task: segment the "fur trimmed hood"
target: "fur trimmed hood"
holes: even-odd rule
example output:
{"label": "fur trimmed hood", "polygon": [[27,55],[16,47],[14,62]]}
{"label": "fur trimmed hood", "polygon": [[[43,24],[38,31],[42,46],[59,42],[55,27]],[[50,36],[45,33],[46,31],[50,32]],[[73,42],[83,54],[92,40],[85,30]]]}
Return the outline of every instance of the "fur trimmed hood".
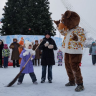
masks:
{"label": "fur trimmed hood", "polygon": [[27,39],[25,42],[25,47],[27,50],[30,44],[32,47],[32,43],[29,41]]}

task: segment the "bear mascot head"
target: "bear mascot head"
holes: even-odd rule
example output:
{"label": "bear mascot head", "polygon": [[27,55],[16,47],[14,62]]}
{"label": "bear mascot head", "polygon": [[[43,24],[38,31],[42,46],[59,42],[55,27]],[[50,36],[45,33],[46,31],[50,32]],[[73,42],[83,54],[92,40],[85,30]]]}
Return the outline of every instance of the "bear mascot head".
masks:
{"label": "bear mascot head", "polygon": [[54,21],[57,26],[57,27],[62,28],[60,27],[65,27],[66,29],[66,26],[69,30],[74,28],[79,25],[80,19],[79,15],[75,12],[67,10],[63,15],[62,13],[61,24],[59,19],[59,21]]}
{"label": "bear mascot head", "polygon": [[[77,40],[81,41],[79,40],[84,41],[86,40],[84,32],[84,29],[78,26],[80,21],[80,16],[75,12],[68,10],[63,14],[62,13],[62,17],[61,20],[57,21],[54,20],[54,22],[57,26],[58,31],[63,35],[66,36],[63,38],[66,39],[66,37],[67,33],[71,30],[73,30],[72,34],[69,36],[71,36],[70,41],[74,40],[75,41],[79,41]],[[65,47],[64,42],[64,40],[63,41],[63,45],[61,46]],[[82,45],[81,46],[83,45],[80,43],[78,43]],[[79,37],[81,38],[78,38]]]}

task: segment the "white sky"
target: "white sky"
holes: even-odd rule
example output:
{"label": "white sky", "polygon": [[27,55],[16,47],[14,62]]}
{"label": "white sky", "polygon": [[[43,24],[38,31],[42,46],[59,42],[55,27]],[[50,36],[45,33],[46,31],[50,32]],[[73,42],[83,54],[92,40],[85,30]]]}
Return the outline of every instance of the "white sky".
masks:
{"label": "white sky", "polygon": [[[62,4],[62,1],[66,1],[66,5],[70,7],[71,4],[71,10],[75,11],[79,14],[81,18],[81,22],[80,24],[83,28],[88,29],[86,30],[90,32],[90,34],[87,34],[93,37],[94,39],[96,34],[95,32],[96,28],[95,25],[96,27],[95,23],[96,21],[95,17],[96,19],[96,14],[95,10],[96,8],[95,3],[96,5],[96,0],[49,0],[50,2],[50,12],[52,12],[52,18],[53,20],[57,20],[61,19],[61,14],[62,14],[66,11],[66,7],[65,9],[63,2]],[[0,18],[2,18],[2,14],[3,12],[2,8],[4,8],[5,2],[8,0],[1,0],[0,3]],[[57,35],[55,36],[61,37],[61,36],[58,31],[57,29],[56,33],[57,31]],[[55,23],[54,26],[56,27]]]}

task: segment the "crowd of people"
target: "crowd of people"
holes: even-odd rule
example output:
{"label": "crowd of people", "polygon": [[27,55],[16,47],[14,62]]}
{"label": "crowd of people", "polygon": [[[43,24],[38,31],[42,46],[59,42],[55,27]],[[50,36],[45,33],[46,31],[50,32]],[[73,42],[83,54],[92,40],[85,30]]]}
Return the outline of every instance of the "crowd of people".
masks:
{"label": "crowd of people", "polygon": [[[0,42],[0,68],[3,68],[3,65],[5,69],[6,68],[8,67],[8,60],[10,55],[11,57],[12,62],[13,60],[13,65],[14,69],[17,65],[17,67],[20,67],[21,61],[22,60],[19,55],[21,54],[22,50],[23,50],[25,45],[24,46],[24,41],[23,36],[20,41],[19,43],[16,38],[13,38],[13,41],[10,45],[8,49],[8,44],[4,44],[4,43],[1,39]],[[36,52],[35,57],[33,60],[33,65],[37,66],[38,65],[39,66],[40,65],[41,51],[39,48],[34,52]],[[32,43],[32,50],[35,50],[38,45],[39,45],[38,40],[35,40],[35,45],[32,41],[31,45]],[[10,49],[12,49],[12,53],[11,54]],[[37,65],[37,61],[38,59],[38,63]]]}
{"label": "crowd of people", "polygon": [[[13,68],[17,67],[21,67],[20,66],[22,58],[20,58],[20,55],[22,51],[23,51],[25,46],[23,37],[20,38],[22,39],[18,42],[17,38],[13,38],[13,41],[10,45],[8,49],[8,44],[4,44],[4,43],[1,39],[0,42],[0,53],[1,51],[0,56],[0,68],[3,68],[4,65],[4,68],[8,68],[9,57],[11,57],[11,63],[13,66]],[[42,50],[40,48],[36,48],[39,46],[39,42],[41,42],[41,39],[40,41],[36,40],[35,41],[35,45],[34,42],[31,42],[32,46],[32,50],[36,51],[35,52],[35,57],[32,61],[34,66],[40,66],[41,64],[41,60]],[[58,53],[57,51],[58,66],[62,66],[63,52],[59,49]],[[12,52],[9,50],[12,49]]]}
{"label": "crowd of people", "polygon": [[[18,43],[16,38],[14,38],[12,43],[10,45],[8,49],[8,47],[7,44],[3,44],[3,42],[4,41],[0,40],[0,68],[3,68],[2,65],[2,57],[4,58],[4,62],[3,64],[4,68],[6,68],[8,67],[8,59],[10,55],[10,52],[9,48],[11,49],[12,49],[11,60],[13,60],[13,68],[17,67],[21,67],[20,68],[21,71],[24,66],[25,68],[20,75],[18,79],[18,83],[17,83],[18,85],[22,84],[23,80],[25,74],[29,74],[32,80],[33,84],[38,84],[35,73],[34,72],[33,64],[35,66],[40,66],[40,58],[41,60],[42,70],[41,79],[41,83],[44,83],[46,79],[46,71],[48,66],[48,78],[47,78],[50,84],[51,82],[52,84],[52,66],[55,65],[54,52],[54,50],[57,50],[57,46],[55,42],[51,37],[50,31],[49,33],[48,30],[45,34],[45,37],[40,41],[40,45],[38,42],[38,40],[35,40],[35,45],[34,43],[27,40],[26,39],[24,44],[24,40],[22,37],[21,39],[19,43]],[[89,49],[89,55],[92,55],[92,64],[95,65],[96,61],[96,43],[94,42],[92,42],[92,44],[90,48]],[[58,66],[62,66],[62,64],[63,54],[61,50],[59,49],[58,53],[57,51]],[[73,82],[69,82],[64,85],[66,86],[75,86],[75,81]],[[65,53],[65,60],[67,60],[67,62],[65,62],[65,63],[65,67],[67,67],[70,65],[66,65],[69,62],[68,59],[67,53]],[[82,82],[82,79],[81,73],[78,75],[81,81],[79,82]],[[71,78],[71,75],[67,72],[69,77]],[[78,83],[79,81],[77,77]],[[72,70],[70,69],[71,70],[66,70],[68,71]],[[76,60],[78,59],[73,59]],[[78,69],[73,69],[76,70]],[[22,44],[21,42],[22,40]],[[80,83],[82,84],[84,83]],[[81,62],[81,59],[80,60]]]}

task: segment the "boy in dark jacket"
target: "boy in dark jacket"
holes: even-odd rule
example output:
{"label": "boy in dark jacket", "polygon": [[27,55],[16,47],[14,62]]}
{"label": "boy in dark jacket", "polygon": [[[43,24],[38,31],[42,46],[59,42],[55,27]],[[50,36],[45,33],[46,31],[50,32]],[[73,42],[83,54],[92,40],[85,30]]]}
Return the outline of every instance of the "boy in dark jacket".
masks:
{"label": "boy in dark jacket", "polygon": [[47,31],[46,30],[45,36],[42,42],[39,47],[40,50],[42,50],[41,62],[42,68],[42,72],[41,83],[44,83],[46,78],[46,69],[48,65],[48,77],[49,83],[52,83],[52,65],[55,65],[54,55],[54,51],[52,50],[57,50],[57,47],[54,40],[51,38],[51,33]]}

